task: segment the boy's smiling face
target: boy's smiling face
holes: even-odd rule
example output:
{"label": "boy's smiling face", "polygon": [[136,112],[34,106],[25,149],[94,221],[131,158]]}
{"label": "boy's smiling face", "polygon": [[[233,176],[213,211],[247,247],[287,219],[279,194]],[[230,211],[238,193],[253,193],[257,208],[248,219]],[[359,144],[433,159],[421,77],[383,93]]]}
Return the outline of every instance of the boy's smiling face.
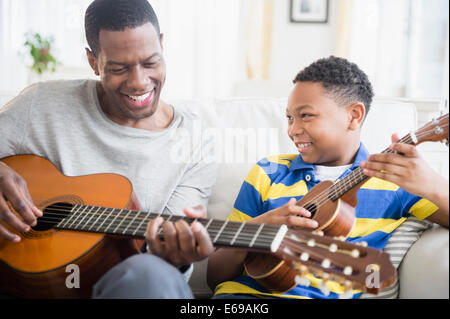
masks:
{"label": "boy's smiling face", "polygon": [[320,82],[297,82],[289,95],[286,113],[288,124],[288,135],[295,144],[304,162],[315,164],[330,166],[346,165],[352,163],[357,150],[359,147],[359,132],[360,126],[364,117],[364,106],[358,103],[347,106],[339,106],[329,93],[328,95]]}

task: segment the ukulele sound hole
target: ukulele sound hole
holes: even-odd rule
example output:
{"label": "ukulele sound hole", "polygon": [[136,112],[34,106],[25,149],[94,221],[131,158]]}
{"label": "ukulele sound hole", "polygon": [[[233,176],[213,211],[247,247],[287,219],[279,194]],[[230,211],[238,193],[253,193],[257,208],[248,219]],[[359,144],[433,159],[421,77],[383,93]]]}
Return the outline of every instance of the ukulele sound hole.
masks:
{"label": "ukulele sound hole", "polygon": [[37,223],[32,229],[36,231],[45,231],[51,229],[69,214],[74,205],[69,203],[63,202],[57,202],[59,203],[54,203],[50,205],[43,209],[43,216],[37,219]]}
{"label": "ukulele sound hole", "polygon": [[310,203],[304,206],[304,208],[308,210],[311,214],[311,217],[309,218],[313,218],[317,211],[317,205],[313,203]]}

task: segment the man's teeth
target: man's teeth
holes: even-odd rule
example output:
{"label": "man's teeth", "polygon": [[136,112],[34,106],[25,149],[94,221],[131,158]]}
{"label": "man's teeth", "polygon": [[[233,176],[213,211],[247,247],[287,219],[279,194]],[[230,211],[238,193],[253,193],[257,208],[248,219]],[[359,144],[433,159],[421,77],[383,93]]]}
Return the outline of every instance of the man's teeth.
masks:
{"label": "man's teeth", "polygon": [[304,148],[312,144],[310,143],[300,143],[296,145],[300,148]]}
{"label": "man's teeth", "polygon": [[144,94],[139,96],[127,95],[129,97],[136,101],[141,102],[143,102],[150,94],[150,92]]}

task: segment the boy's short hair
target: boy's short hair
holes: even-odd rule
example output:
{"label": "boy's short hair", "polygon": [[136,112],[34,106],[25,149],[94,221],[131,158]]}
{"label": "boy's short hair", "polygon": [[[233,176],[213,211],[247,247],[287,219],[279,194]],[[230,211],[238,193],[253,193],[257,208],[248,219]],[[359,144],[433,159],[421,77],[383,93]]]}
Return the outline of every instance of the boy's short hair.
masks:
{"label": "boy's short hair", "polygon": [[331,95],[338,105],[342,106],[351,105],[352,103],[359,102],[363,103],[366,109],[366,116],[369,111],[374,93],[370,82],[366,74],[354,63],[342,58],[331,56],[331,57],[319,59],[298,73],[293,81],[294,85],[297,82],[321,82],[327,94]]}
{"label": "boy's short hair", "polygon": [[157,17],[152,7],[147,0],[95,0],[88,7],[85,14],[85,33],[88,44],[95,57],[100,50],[99,41],[99,36],[100,30],[122,31],[128,28],[135,28],[149,22],[152,24],[156,31],[158,36],[160,35],[160,29]]}

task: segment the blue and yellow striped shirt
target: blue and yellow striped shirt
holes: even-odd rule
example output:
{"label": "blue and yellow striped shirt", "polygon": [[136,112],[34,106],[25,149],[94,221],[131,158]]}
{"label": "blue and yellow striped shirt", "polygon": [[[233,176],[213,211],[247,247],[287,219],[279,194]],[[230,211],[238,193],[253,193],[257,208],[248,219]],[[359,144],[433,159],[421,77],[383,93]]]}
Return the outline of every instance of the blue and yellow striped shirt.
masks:
{"label": "blue and yellow striped shirt", "polygon": [[[314,165],[303,162],[300,154],[269,156],[258,162],[251,170],[242,185],[229,220],[243,222],[286,204],[293,197],[299,200],[313,187],[320,182],[314,175]],[[413,215],[420,219],[424,219],[436,211],[438,207],[429,201],[409,193],[395,184],[376,178],[371,178],[361,186],[357,194],[358,204],[355,210],[356,224],[347,241],[354,242],[366,241],[370,247],[383,249],[392,233],[408,216]],[[327,297],[319,290],[320,280],[309,273],[308,277],[312,284],[308,287],[299,285],[284,294],[274,294],[263,287],[243,271],[242,275],[231,281],[223,282],[216,287],[215,294],[237,294],[241,293],[293,298],[337,298],[345,289],[337,283],[327,283],[330,293]],[[342,178],[358,167],[361,161],[366,160],[369,154],[362,142],[354,162],[338,179]],[[355,294],[354,298],[359,297],[360,292]]]}

